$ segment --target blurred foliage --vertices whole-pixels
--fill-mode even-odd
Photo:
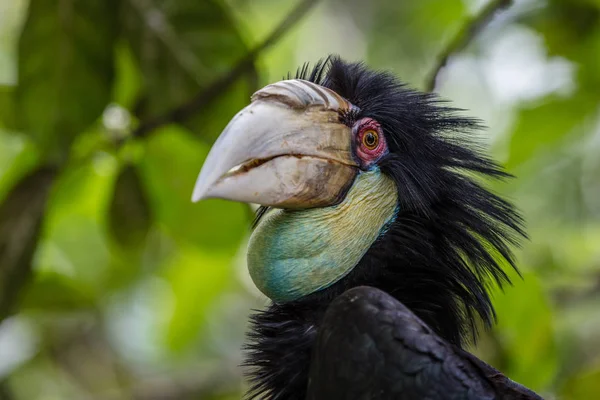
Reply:
[[[192,205],[190,198],[194,181],[211,144],[229,120],[261,85],[277,80],[300,65],[332,53],[394,71],[412,86],[423,90],[435,64],[463,27],[489,3],[483,0],[361,1],[322,0],[296,25],[287,26],[225,86],[211,91],[211,85],[234,69],[297,6],[295,1],[250,0],[1,0],[0,5],[0,375],[0,399],[235,399],[243,392],[240,349],[249,310],[266,304],[248,281],[244,263],[245,236],[253,214],[246,206],[215,200]],[[600,2],[596,0],[520,0],[498,14],[440,71],[436,90],[490,126],[481,138],[518,178],[493,188],[515,201],[525,214],[531,238],[518,253],[523,277],[512,275],[514,286],[494,292],[499,324],[481,337],[475,352],[513,378],[550,398],[587,399],[600,397],[600,220]]]

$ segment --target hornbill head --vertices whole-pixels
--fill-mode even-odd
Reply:
[[[381,287],[410,307],[435,330],[449,341],[457,343],[474,327],[474,316],[478,315],[488,322],[494,317],[487,289],[490,278],[500,283],[508,279],[499,265],[503,260],[513,264],[509,246],[521,234],[520,219],[510,204],[485,189],[477,180],[476,174],[499,178],[507,176],[497,164],[479,153],[469,135],[478,125],[477,121],[460,116],[432,95],[409,90],[390,74],[370,71],[361,63],[346,63],[335,56],[309,70],[305,66],[296,77],[269,85],[253,94],[250,104],[234,117],[211,149],[197,181],[193,195],[194,201],[213,197],[263,205],[249,243],[248,264],[251,277],[259,289],[276,303],[299,301],[337,287],[342,289],[365,284]]]

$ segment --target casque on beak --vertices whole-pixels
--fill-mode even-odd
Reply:
[[[230,122],[215,143],[208,155],[195,185],[192,200],[197,201],[208,198],[219,198],[282,208],[309,208],[333,205],[342,200],[358,171],[358,165],[352,154],[352,129],[340,122],[340,113],[349,111],[352,105],[333,91],[305,80],[286,80],[269,85],[254,94],[250,105],[239,112]]]

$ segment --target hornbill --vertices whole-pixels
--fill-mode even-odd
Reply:
[[[524,235],[521,218],[510,203],[485,188],[480,177],[503,178],[509,175],[475,145],[472,133],[481,126],[478,121],[463,116],[433,95],[411,90],[389,73],[372,71],[361,63],[348,63],[335,56],[310,68],[305,65],[291,78],[264,87],[252,96],[251,103],[234,117],[209,152],[194,188],[193,199],[220,198],[261,205],[248,245],[247,264],[254,283],[272,302],[268,308],[252,316],[245,364],[250,367],[250,398],[273,399],[541,399],[537,394],[512,381],[462,348],[475,337],[479,319],[489,326],[495,317],[489,293],[489,286],[510,281],[500,265],[515,266],[511,249]]]

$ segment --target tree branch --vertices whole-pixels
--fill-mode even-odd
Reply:
[[[427,91],[432,91],[436,88],[437,79],[441,71],[447,64],[449,60],[453,55],[462,51],[469,45],[481,30],[487,26],[497,12],[508,7],[512,4],[512,0],[490,0],[488,4],[478,14],[474,16],[462,26],[453,39],[449,43],[439,56],[437,61],[428,78],[425,87]]]
[[[42,166],[27,175],[17,182],[8,195],[0,205],[0,322],[13,312],[22,289],[29,281],[32,275],[32,260],[39,237],[45,212],[47,198],[57,172],[55,168]]]
[[[301,0],[298,4],[265,39],[264,41],[251,50],[242,58],[237,62],[229,72],[215,80],[211,83],[199,93],[187,102],[171,110],[163,115],[142,123],[136,128],[132,134],[135,137],[142,137],[154,130],[169,123],[182,122],[191,117],[197,110],[201,109],[211,102],[227,89],[241,76],[251,70],[253,64],[260,53],[275,43],[305,15],[319,0]]]

